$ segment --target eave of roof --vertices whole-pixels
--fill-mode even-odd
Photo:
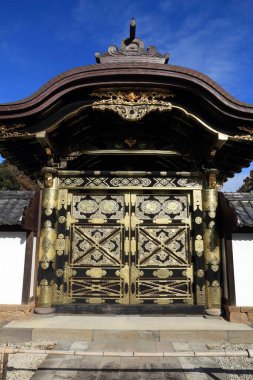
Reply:
[[[148,85],[165,87],[169,87],[174,80],[180,81],[182,86],[195,87],[198,91],[207,93],[215,99],[218,108],[226,107],[226,113],[239,117],[244,117],[253,121],[253,105],[247,104],[236,99],[228,93],[206,75],[194,70],[178,66],[145,63],[109,64],[101,64],[92,65],[79,67],[65,72],[55,77],[48,82],[36,92],[30,96],[26,98],[16,102],[0,105],[0,121],[20,119],[37,114],[42,112],[64,95],[79,88],[89,87],[118,86],[131,85],[131,77],[132,79],[132,85]]]

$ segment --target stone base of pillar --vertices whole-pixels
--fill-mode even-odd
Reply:
[[[34,309],[34,313],[41,315],[53,314],[55,312],[55,308],[53,307],[37,307]]]
[[[222,309],[216,308],[207,308],[209,309],[205,309],[205,313],[209,316],[215,316],[215,317],[223,315],[222,314]]]

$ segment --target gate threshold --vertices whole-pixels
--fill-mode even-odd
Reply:
[[[96,305],[80,303],[74,303],[69,304],[56,305],[54,306],[56,314],[78,314],[89,315],[93,314],[122,315],[145,315],[176,316],[180,316],[184,317],[188,315],[198,315],[203,316],[205,313],[205,307],[202,305],[191,305],[187,304],[177,305],[155,305],[151,304],[133,305],[107,304],[98,304]]]

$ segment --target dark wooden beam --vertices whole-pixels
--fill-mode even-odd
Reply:
[[[48,157],[52,157],[55,153],[55,150],[52,144],[49,139],[46,131],[44,131],[36,133],[36,138],[37,140],[41,145],[44,149]]]
[[[30,295],[31,279],[32,267],[33,251],[34,237],[34,233],[34,231],[27,232],[26,240],[25,261],[24,266],[23,285],[22,300],[22,304],[28,304],[30,301]]]
[[[226,260],[227,277],[228,295],[228,305],[231,306],[235,306],[236,304],[235,282],[234,273],[233,255],[232,242],[232,234],[228,232],[225,236],[225,240]]]

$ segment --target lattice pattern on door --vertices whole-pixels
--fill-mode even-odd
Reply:
[[[173,195],[160,195],[131,193],[123,195],[106,194],[102,195],[73,195],[72,214],[79,222],[72,225],[72,251],[69,264],[73,274],[69,283],[69,296],[77,302],[86,302],[93,303],[112,302],[129,304],[146,303],[154,303],[167,304],[175,302],[192,302],[192,267],[189,243],[189,203],[187,194]]]

